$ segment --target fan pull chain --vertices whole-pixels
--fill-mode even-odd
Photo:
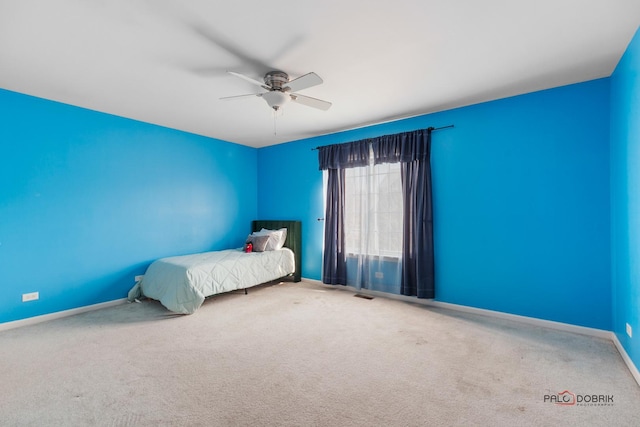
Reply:
[[[274,136],[278,135],[277,134],[277,110],[274,109],[273,113],[274,125]]]

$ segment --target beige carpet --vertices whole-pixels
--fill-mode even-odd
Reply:
[[[0,333],[0,426],[470,426],[640,426],[640,390],[610,341],[381,298],[370,300],[355,297],[349,291],[303,282],[260,287],[249,292],[224,295],[207,300],[198,312],[190,316],[173,316],[155,301],[127,304]],[[612,406],[562,406],[544,401],[544,396],[566,391],[579,395],[613,395]]]

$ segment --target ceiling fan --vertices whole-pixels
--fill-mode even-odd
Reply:
[[[225,97],[219,99],[235,99],[244,97],[255,96],[263,98],[272,109],[277,112],[281,109],[283,105],[290,101],[325,111],[331,107],[332,103],[330,102],[311,97],[298,94],[297,92],[323,83],[323,81],[317,74],[312,72],[291,80],[286,72],[276,71],[268,71],[263,78],[264,82],[259,81],[245,75],[236,72],[228,71],[228,73],[263,88],[266,92]]]

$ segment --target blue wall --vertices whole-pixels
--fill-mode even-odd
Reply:
[[[292,216],[303,221],[305,235],[303,277],[321,279],[322,224],[315,219],[322,216],[322,174],[317,167],[317,153],[312,147],[434,126],[454,124],[455,128],[434,132],[432,153],[437,300],[527,316],[604,329],[611,329],[609,179],[609,79],[603,79],[384,124],[260,149],[258,155],[259,173],[258,196],[259,216],[267,218]]]
[[[302,264],[302,277],[318,279],[321,268],[323,225],[318,219],[324,217],[323,208],[323,193],[322,174],[318,169],[317,154],[310,149],[316,146],[315,139],[309,139],[298,142],[275,145],[258,150],[258,214],[261,219],[279,219],[300,220],[302,224],[302,243],[303,247]]]
[[[614,328],[637,361],[638,348],[619,329],[628,321],[638,332],[638,301],[636,243],[626,236],[634,229],[640,201],[626,195],[638,188],[640,177],[628,172],[627,159],[637,157],[637,36],[612,79],[603,79],[384,124],[264,148],[259,150],[0,90],[0,150],[0,323],[121,298],[153,259],[167,255],[240,246],[253,219],[294,219],[303,221],[303,276],[320,280],[323,222],[322,174],[317,168],[317,153],[313,147],[428,127],[455,124],[455,128],[434,132],[432,161],[434,186],[437,300],[603,329]],[[40,291],[40,301],[21,303],[22,293]]]
[[[257,213],[257,149],[245,147],[6,91],[0,90],[0,244],[0,323],[122,298],[133,284],[134,275],[143,274],[150,261],[162,256],[241,246]],[[40,300],[26,303],[21,302],[22,293],[40,292]]]
[[[613,329],[617,336],[636,366],[640,366],[640,29],[633,39],[611,78],[611,188],[612,250]],[[632,326],[634,337],[630,339],[625,331],[626,322]]]

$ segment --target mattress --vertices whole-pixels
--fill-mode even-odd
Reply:
[[[281,278],[295,272],[295,258],[293,252],[286,247],[278,250],[261,252],[246,253],[239,249],[235,249],[164,258],[154,261],[147,270],[140,284],[141,292],[146,297],[158,300],[168,309],[177,313],[192,314],[200,307],[206,297],[217,294],[247,288]]]

